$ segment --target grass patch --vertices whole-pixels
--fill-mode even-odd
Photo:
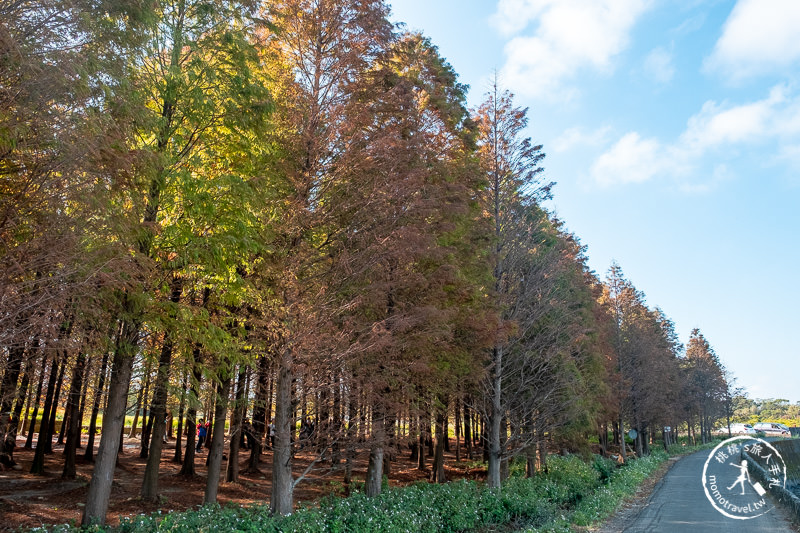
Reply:
[[[610,460],[597,456],[588,462],[578,456],[550,457],[547,472],[527,479],[512,466],[514,474],[499,491],[488,490],[484,484],[465,480],[439,485],[421,482],[408,487],[387,489],[378,497],[370,498],[358,493],[346,498],[330,496],[311,506],[302,507],[289,517],[273,517],[266,506],[237,507],[206,506],[192,511],[134,516],[123,520],[118,528],[95,528],[91,531],[118,531],[122,533],[135,533],[156,531],[182,533],[222,531],[279,533],[323,533],[417,533],[486,531],[509,527],[535,532],[568,532],[572,525],[585,526],[600,522],[616,511],[624,500],[634,494],[641,482],[653,473],[669,456],[664,450],[657,450],[650,456],[630,461],[622,467]],[[74,525],[61,525],[48,529],[59,532],[79,531]],[[681,454],[697,450],[693,447],[680,447]]]

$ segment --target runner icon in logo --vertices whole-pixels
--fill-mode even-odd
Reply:
[[[741,465],[737,465],[733,463],[728,463],[731,465],[741,470],[739,476],[733,484],[727,488],[728,491],[732,490],[737,484],[741,484],[741,495],[745,495],[745,490],[744,483],[746,479],[749,483],[751,481],[749,474],[747,460],[741,461]]]

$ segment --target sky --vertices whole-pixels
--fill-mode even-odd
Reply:
[[[660,307],[673,321],[684,344],[693,328],[698,327],[750,398],[780,398],[800,402],[800,271],[800,0],[390,0],[393,20],[428,36],[469,87],[469,104],[476,108],[497,76],[500,86],[515,94],[517,105],[529,108],[528,137],[544,146],[546,180],[557,182],[550,208],[586,246],[590,267],[604,279],[613,260],[619,263],[626,277],[646,295],[649,307]]]

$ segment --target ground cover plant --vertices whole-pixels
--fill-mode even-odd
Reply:
[[[270,512],[268,506],[205,506],[185,512],[142,514],[122,519],[120,525],[114,528],[94,527],[90,531],[115,531],[121,533],[161,531],[174,533],[216,531],[255,531],[272,533],[357,532],[419,533],[484,531],[490,527],[537,532],[568,532],[572,526],[588,526],[602,521],[614,512],[624,500],[635,493],[639,485],[672,455],[695,451],[706,446],[672,447],[669,453],[660,449],[647,456],[619,465],[613,460],[596,455],[588,459],[575,455],[549,457],[547,470],[529,478],[525,477],[522,469],[512,464],[511,475],[500,490],[489,489],[484,482],[464,480],[443,484],[419,482],[406,487],[386,488],[377,497],[368,497],[361,491],[348,497],[328,496],[313,504],[303,505],[289,516],[278,516]],[[29,531],[79,532],[73,523]]]

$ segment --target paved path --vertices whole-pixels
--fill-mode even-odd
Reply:
[[[734,532],[738,533],[761,532],[794,532],[787,515],[783,509],[775,507],[773,501],[767,500],[771,510],[760,517],[744,520],[730,518],[723,515],[715,509],[706,497],[702,482],[703,467],[710,451],[706,450],[683,458],[676,462],[656,487],[644,508],[621,530],[627,533],[654,532],[672,533],[693,532]],[[732,467],[730,479],[719,479],[719,486],[726,487],[732,484],[736,479],[736,470]]]

